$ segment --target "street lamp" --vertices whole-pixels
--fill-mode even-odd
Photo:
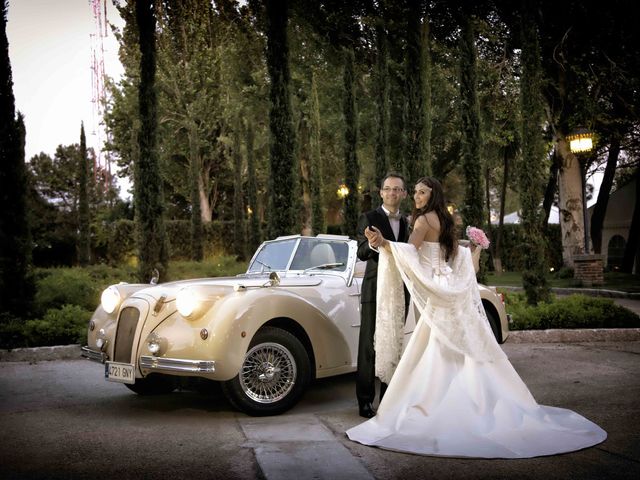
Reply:
[[[337,194],[340,199],[344,199],[349,193],[349,189],[348,188],[345,184],[341,184],[338,189],[337,192]]]
[[[578,157],[581,171],[582,193],[583,220],[584,226],[584,253],[589,254],[589,235],[586,194],[586,163],[587,159],[585,154],[593,150],[593,133],[585,128],[580,127],[575,129],[571,134],[566,137],[569,142],[570,151]]]
[[[590,152],[593,148],[593,134],[588,130],[584,128],[578,128],[571,133],[571,134],[567,136],[567,139],[570,143],[570,148],[571,152],[576,153]]]

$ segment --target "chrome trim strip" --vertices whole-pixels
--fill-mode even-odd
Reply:
[[[93,361],[98,361],[96,362],[104,363],[109,357],[103,352],[90,349],[87,345],[81,348],[81,356]]]
[[[177,372],[206,373],[215,373],[215,361],[196,360],[192,360],[173,358],[164,358],[149,356],[140,356],[140,369],[148,369],[156,371]]]

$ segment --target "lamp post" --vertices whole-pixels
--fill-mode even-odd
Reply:
[[[348,187],[344,184],[341,184],[338,189],[336,193],[337,193],[337,195],[340,199],[344,199],[348,194],[349,196],[349,191]]]
[[[583,212],[584,234],[584,254],[589,254],[589,233],[586,194],[586,162],[588,153],[592,151],[593,147],[593,133],[582,127],[576,129],[569,135],[566,138],[569,143],[571,152],[575,154],[580,163],[580,167],[582,187],[582,204]]]

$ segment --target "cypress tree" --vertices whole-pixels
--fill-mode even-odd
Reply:
[[[7,4],[4,0],[0,0],[0,312],[8,312],[22,317],[29,312],[34,291],[33,279],[31,275],[31,238],[27,212],[27,175],[24,156],[25,130],[23,118],[21,114],[16,117],[8,40],[6,34],[6,20]]]
[[[245,227],[243,201],[242,174],[242,161],[240,135],[240,120],[238,116],[236,120],[232,137],[233,148],[234,182],[233,208],[234,224],[233,234],[234,240],[233,247],[237,260],[245,260]]]
[[[79,185],[79,230],[78,253],[78,261],[81,266],[87,266],[90,261],[90,223],[89,200],[89,165],[87,153],[85,132],[83,123],[81,123],[80,142],[80,155],[78,181]]]
[[[423,19],[421,33],[421,45],[422,49],[421,56],[421,75],[423,90],[422,95],[423,105],[422,112],[424,116],[424,125],[421,146],[421,153],[424,158],[424,163],[425,171],[421,173],[424,175],[432,175],[431,140],[433,111],[432,110],[431,66],[431,52],[430,35],[429,20],[426,14]]]
[[[195,261],[202,261],[204,256],[203,239],[203,230],[200,201],[199,178],[199,174],[201,167],[201,158],[198,145],[196,140],[198,136],[196,132],[197,128],[194,121],[190,121],[190,127],[193,131],[189,138],[190,157],[189,168],[190,193],[191,199],[190,233],[191,235],[191,259]]]
[[[295,190],[293,186],[297,184],[294,150],[295,142],[291,107],[290,88],[289,51],[287,32],[288,14],[288,2],[284,0],[266,0],[267,22],[267,65],[270,78],[270,110],[269,114],[270,134],[269,218],[269,234],[270,238],[294,233],[299,215],[295,208]]]
[[[358,124],[357,117],[354,64],[354,52],[352,47],[346,47],[344,51],[344,92],[343,109],[345,121],[345,152],[344,156],[345,166],[345,183],[350,193],[345,198],[345,211],[343,229],[343,234],[355,237],[359,212],[358,190],[359,168],[357,157]]]
[[[155,268],[163,279],[168,270],[168,248],[164,220],[164,204],[162,186],[158,162],[157,141],[157,99],[155,83],[156,64],[155,28],[156,24],[154,0],[137,0],[135,4],[136,8],[136,16],[139,32],[139,43],[141,55],[140,64],[140,79],[138,95],[140,119],[140,129],[138,138],[139,154],[135,165],[134,190],[139,258],[138,277],[141,282],[148,281],[153,275]]]
[[[427,173],[428,169],[426,154],[426,111],[425,86],[426,82],[423,50],[427,47],[423,43],[422,13],[419,0],[410,0],[407,11],[407,44],[405,58],[406,123],[405,128],[405,159],[409,181],[414,181]]]
[[[387,34],[382,16],[380,17],[376,25],[376,46],[377,52],[376,67],[377,79],[376,83],[377,111],[377,125],[375,155],[375,187],[371,195],[374,207],[381,205],[381,197],[373,192],[378,190],[378,184],[389,170],[388,146],[389,128],[389,60]]]
[[[257,182],[254,155],[254,133],[252,120],[248,120],[246,130],[247,165],[248,177],[248,205],[250,209],[249,218],[250,223],[248,233],[250,253],[255,252],[261,241],[260,223],[257,196]]]
[[[323,189],[323,169],[320,145],[320,114],[316,78],[315,72],[312,72],[311,83],[311,150],[310,175],[309,182],[311,194],[312,212],[312,232],[315,234],[325,233],[325,211],[322,193]]]
[[[537,28],[530,1],[525,0],[522,21],[522,71],[520,83],[520,93],[522,117],[522,157],[518,167],[519,194],[522,211],[521,219],[523,231],[527,232],[528,244],[523,246],[524,258],[523,286],[526,294],[528,303],[534,305],[549,298],[549,287],[545,275],[546,267],[545,263],[542,210],[540,204],[543,198],[545,185],[545,155],[544,151],[542,125],[544,114],[541,92],[541,74],[540,53]]]
[[[460,68],[460,98],[462,137],[462,163],[464,176],[466,183],[464,202],[462,212],[464,225],[471,225],[481,228],[484,220],[483,210],[482,165],[480,154],[480,119],[477,92],[477,77],[476,54],[472,18],[468,15],[462,15],[461,20],[461,30],[459,42]]]

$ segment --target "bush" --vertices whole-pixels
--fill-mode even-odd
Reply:
[[[527,305],[525,296],[521,293],[511,293],[506,295],[507,311],[511,314],[513,322],[509,327],[513,330],[540,329],[604,328],[625,328],[640,327],[640,317],[626,308],[616,305],[610,298],[590,297],[578,294],[565,297],[557,298],[550,303],[541,303],[536,306]]]
[[[42,319],[28,320],[24,326],[24,333],[26,340],[28,346],[47,346],[82,343],[86,343],[87,326],[92,312],[84,309],[77,305],[65,305],[58,309],[49,309]]]
[[[13,317],[6,313],[0,313],[0,348],[7,349],[17,348],[26,346],[24,335],[24,320]]]
[[[93,310],[99,301],[101,290],[91,278],[88,270],[80,268],[57,268],[53,269],[42,270],[38,273],[37,290],[35,297],[35,317],[41,317],[51,308],[59,308],[66,304],[71,304],[80,306],[86,310]]]

